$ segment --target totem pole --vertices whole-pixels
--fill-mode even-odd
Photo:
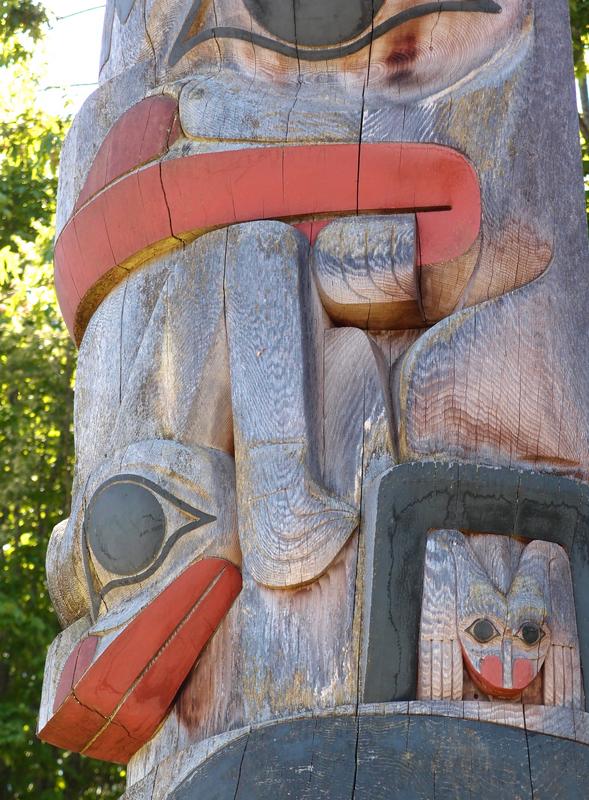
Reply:
[[[77,116],[63,149],[55,256],[57,292],[66,323],[80,347],[75,409],[76,463],[71,514],[52,534],[46,563],[50,593],[64,629],[48,653],[39,727],[40,738],[88,756],[127,764],[129,800],[325,798],[582,798],[589,781],[589,416],[589,268],[566,0],[108,0],[99,87]]]

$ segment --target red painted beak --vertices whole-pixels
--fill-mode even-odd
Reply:
[[[76,646],[67,661],[59,681],[54,703],[54,713],[38,735],[40,739],[63,748],[99,759],[125,764],[152,736],[167,714],[180,687],[219,624],[231,607],[242,586],[241,574],[233,564],[222,559],[208,558],[193,564],[132,620],[99,656],[95,656],[100,640],[97,636],[85,636]]]

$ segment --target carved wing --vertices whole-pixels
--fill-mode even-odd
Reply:
[[[428,538],[426,550],[419,648],[418,699],[457,700],[462,699],[463,679],[463,665],[457,627],[457,589],[456,570],[453,549],[465,547],[464,536],[457,531],[446,530],[432,533]]]
[[[550,550],[549,575],[551,645],[545,658],[544,675],[544,705],[584,709],[584,702],[574,599],[569,560],[562,547],[552,543],[547,546]]]

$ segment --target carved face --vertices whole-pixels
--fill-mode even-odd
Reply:
[[[550,630],[546,622],[547,610],[544,588],[533,575],[518,574],[507,596],[503,596],[487,582],[475,579],[468,587],[468,597],[466,601],[469,608],[480,606],[480,612],[474,611],[458,621],[458,629],[465,667],[475,684],[489,696],[508,699],[518,696],[535,678],[542,666],[550,645]]]
[[[521,556],[510,575],[506,570],[500,581],[493,582],[493,576],[486,573],[474,553],[469,557],[467,546],[460,550],[456,557],[458,580],[457,602],[458,632],[465,666],[475,684],[490,696],[508,699],[515,697],[533,681],[541,668],[551,641],[551,633],[549,625],[551,597],[549,578],[549,546],[541,542],[532,543],[521,551]]]
[[[71,517],[54,531],[48,551],[48,583],[57,610],[67,629],[52,645],[40,724],[41,738],[98,758],[124,762],[151,736],[167,714],[176,693],[215,630],[232,605],[241,588],[241,555],[237,532],[234,459],[227,453],[226,408],[219,399],[206,417],[202,411],[199,375],[208,390],[207,401],[215,391],[207,366],[196,368],[209,354],[211,335],[200,349],[191,322],[208,314],[214,328],[215,310],[201,298],[202,276],[197,269],[168,270],[164,264],[157,275],[137,271],[133,287],[120,287],[109,298],[118,306],[119,324],[111,333],[125,338],[99,353],[105,330],[96,316],[86,333],[79,360],[76,405],[77,463]],[[188,324],[182,324],[178,298],[184,298]],[[210,358],[210,370],[219,370],[220,358]],[[173,357],[177,347],[185,358]],[[88,412],[96,421],[91,427]],[[93,416],[100,409],[101,421]]]
[[[363,86],[370,61],[370,84],[397,97],[422,97],[450,86],[510,48],[520,37],[529,5],[528,0],[479,0],[431,2],[427,0],[273,0],[189,0],[172,5],[157,0],[146,4],[150,40],[163,67],[179,75],[189,75],[191,64],[217,60],[219,52],[246,70],[280,65],[282,79],[290,73],[295,78],[302,73],[328,72],[333,76],[344,73],[348,88],[357,76],[358,86]],[[117,0],[116,9],[121,25],[115,24],[105,48],[118,47],[118,39],[129,40],[122,27],[133,14],[139,14],[140,1]],[[136,55],[146,57],[143,47]]]
[[[201,559],[220,558],[239,564],[240,556],[232,488],[234,481],[232,460],[223,454],[214,454],[198,448],[186,448],[175,442],[138,442],[123,452],[116,452],[90,474],[83,489],[76,494],[70,518],[53,537],[50,547],[50,558],[61,564],[61,570],[50,573],[50,586],[63,619],[68,619],[75,606],[89,608],[94,622],[93,633],[111,631],[126,623],[161,592],[162,587],[173,582],[190,566]],[[75,552],[78,580],[65,581],[63,577],[71,571],[71,550]]]
[[[526,545],[509,537],[484,534],[466,536],[457,531],[436,531],[429,536],[427,545],[420,639],[420,699],[463,699],[463,667],[477,688],[492,699],[517,700],[542,670],[542,689],[545,705],[568,705],[581,703],[580,672],[573,593],[568,557],[562,548],[550,542],[534,541]],[[568,696],[563,690],[566,683]]]

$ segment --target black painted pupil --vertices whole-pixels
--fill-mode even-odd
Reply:
[[[539,627],[536,624],[531,623],[523,625],[521,634],[522,638],[526,644],[531,645],[535,644],[539,641],[541,634]]]
[[[246,6],[255,20],[273,35],[288,42],[306,46],[322,46],[335,45],[357,36],[370,26],[373,18],[383,5],[384,0],[244,0]]]
[[[128,482],[118,482],[99,488],[91,500],[85,515],[84,524],[89,544],[96,559],[104,568],[117,575],[133,575],[145,569],[156,557],[162,545],[165,535],[165,517],[162,507],[152,492],[142,486]]]
[[[472,629],[472,632],[476,640],[482,643],[488,642],[494,637],[496,630],[493,624],[488,619],[481,619],[476,621]]]

